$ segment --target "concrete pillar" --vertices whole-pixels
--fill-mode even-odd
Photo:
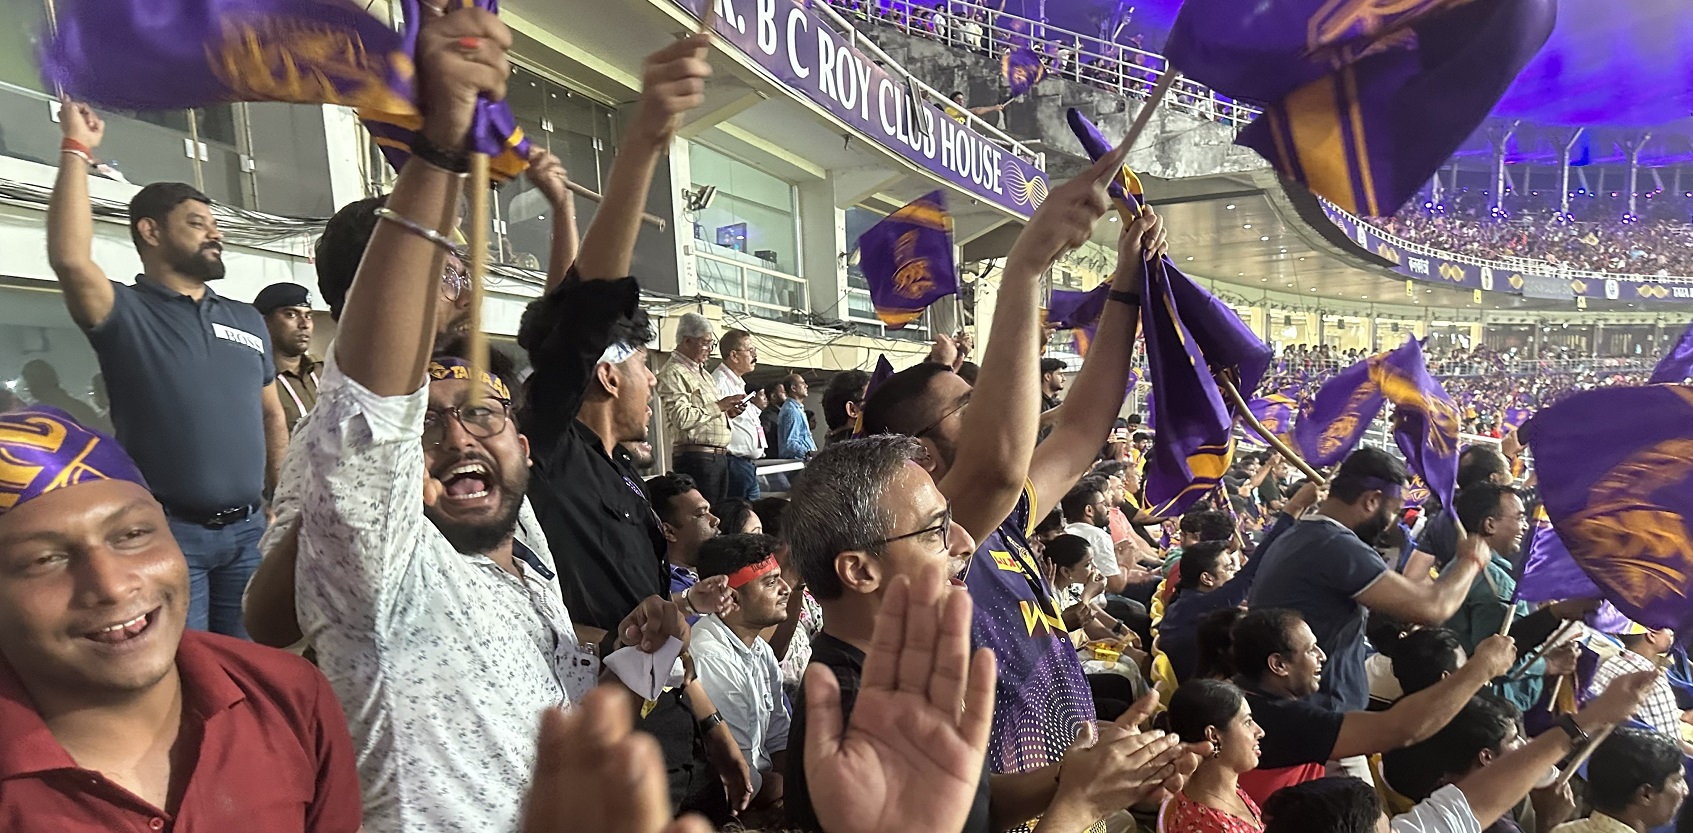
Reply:
[[[362,172],[368,148],[366,136],[353,109],[339,106],[322,105],[322,115],[324,126],[331,197],[336,209],[366,197],[368,185]]]
[[[1652,133],[1647,132],[1638,139],[1624,142],[1629,162],[1628,189],[1628,212],[1632,216],[1637,214],[1639,165],[1640,154],[1644,146],[1650,141]]]
[[[1533,325],[1533,334],[1531,347],[1530,358],[1536,360],[1540,357],[1543,340],[1543,335],[1545,326],[1545,322],[1536,320]]]
[[[1592,355],[1596,358],[1601,355],[1604,332],[1604,328],[1602,320],[1595,323],[1593,331],[1593,342]]]
[[[1576,128],[1567,142],[1563,143],[1560,153],[1561,189],[1560,195],[1561,211],[1566,214],[1570,211],[1570,184],[1571,158],[1574,146],[1584,133],[1585,128]]]
[[[798,189],[801,261],[800,276],[806,280],[811,312],[834,318],[846,318],[847,267],[842,254],[849,250],[850,244],[846,239],[845,214],[836,204],[835,186],[831,179],[799,184]]]

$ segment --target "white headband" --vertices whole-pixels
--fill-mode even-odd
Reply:
[[[636,354],[638,348],[622,342],[613,342],[604,350],[597,363],[620,364]]]

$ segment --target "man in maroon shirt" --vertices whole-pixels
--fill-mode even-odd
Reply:
[[[343,714],[325,679],[302,658],[223,636],[184,629],[189,594],[186,561],[137,468],[113,439],[82,427],[61,410],[36,408],[0,415],[0,831],[141,831],[279,833],[352,833],[360,828],[361,812],[353,749]]]

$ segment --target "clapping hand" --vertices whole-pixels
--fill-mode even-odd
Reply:
[[[894,830],[962,830],[977,790],[992,721],[996,675],[993,655],[984,648],[969,656],[971,600],[963,589],[947,587],[941,567],[928,567],[915,582],[904,576],[894,578],[885,594],[864,664],[862,682],[850,720],[843,726],[839,684],[828,667],[816,663],[808,669],[804,686],[810,718],[803,758],[813,805],[827,833],[881,833]]]

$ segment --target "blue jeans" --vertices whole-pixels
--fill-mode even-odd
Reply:
[[[725,493],[726,498],[742,498],[749,501],[757,501],[760,497],[760,492],[755,461],[746,458],[730,455],[728,459]]]
[[[242,597],[251,576],[261,560],[259,544],[266,527],[265,517],[259,513],[219,530],[171,518],[170,528],[187,561],[190,583],[189,628],[249,639],[242,617]]]

